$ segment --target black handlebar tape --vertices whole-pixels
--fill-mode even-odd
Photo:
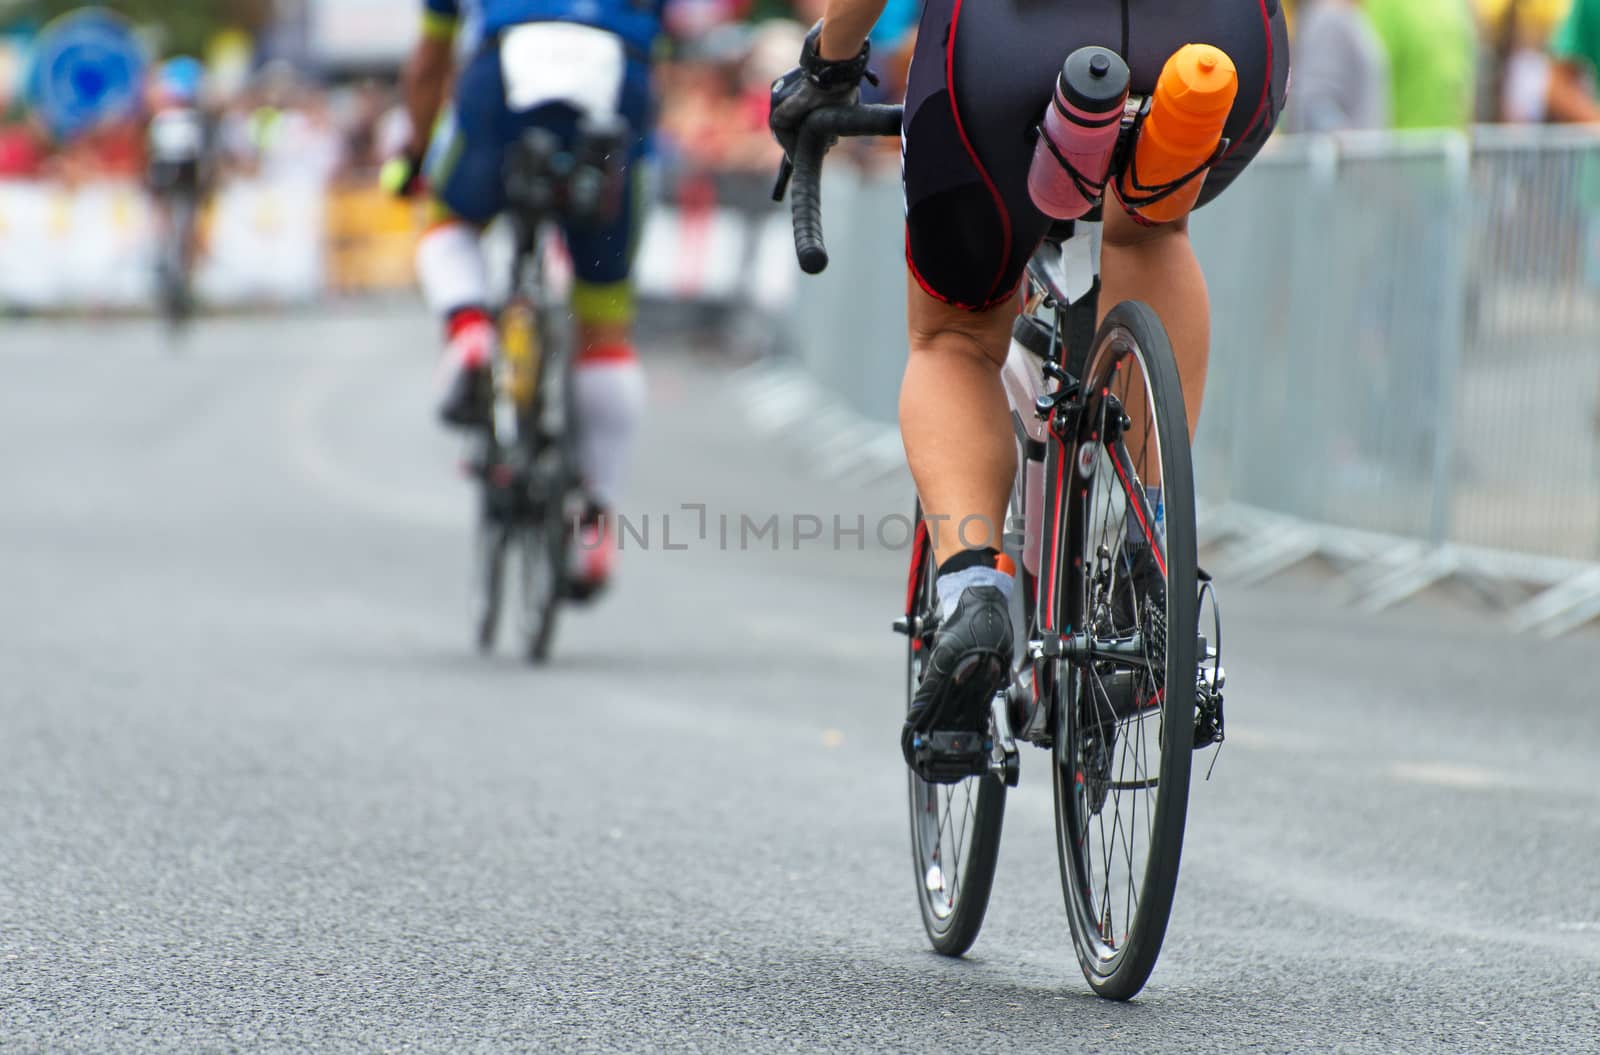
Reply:
[[[868,105],[824,107],[810,113],[804,124],[804,128],[815,128],[825,135],[850,137],[893,136],[900,134],[904,108],[898,105],[872,104]]]
[[[827,107],[812,112],[801,127],[793,160],[792,211],[796,252],[802,270],[808,274],[819,274],[827,267],[828,259],[821,224],[820,179],[822,160],[832,139],[838,136],[891,136],[901,133],[902,107],[887,105]]]
[[[820,274],[827,266],[828,258],[822,231],[820,194],[820,174],[822,159],[828,144],[828,135],[815,130],[808,120],[799,133],[794,156],[794,174],[790,190],[795,244],[798,259],[803,272],[812,275]]]

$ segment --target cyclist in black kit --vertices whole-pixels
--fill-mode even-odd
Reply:
[[[151,198],[159,249],[157,262],[160,293],[165,308],[176,321],[188,313],[190,283],[198,247],[198,214],[210,185],[211,125],[202,107],[203,64],[191,57],[181,56],[166,60],[155,72],[149,93],[149,115],[146,131],[147,168],[146,182]]]
[[[1013,579],[998,551],[1006,504],[1016,469],[1014,439],[1000,378],[1024,267],[1050,226],[1029,198],[1025,177],[1035,148],[1031,133],[1043,113],[1064,58],[1082,45],[1116,48],[1130,65],[1134,93],[1150,93],[1168,57],[1191,41],[1218,46],[1239,70],[1239,94],[1224,133],[1230,146],[1206,177],[1200,205],[1219,195],[1260,150],[1284,105],[1289,63],[1287,32],[1277,0],[930,0],[922,16],[905,109],[903,151],[907,228],[909,359],[899,400],[902,436],[925,515],[944,530],[934,533],[941,625],[901,741],[909,764],[916,735],[974,728],[1010,670],[1012,641],[1007,607]],[[1184,219],[1148,227],[1108,197],[1104,211],[1101,305],[1144,299],[1164,321],[1177,355],[1191,430],[1198,419],[1209,353],[1209,300]],[[823,18],[807,37],[798,67],[774,85],[773,130],[786,149],[813,108],[855,102],[868,62],[866,39],[884,0],[828,0]]]

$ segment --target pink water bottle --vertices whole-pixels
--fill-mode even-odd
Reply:
[[[1044,214],[1060,221],[1082,217],[1102,196],[1119,133],[1130,82],[1129,68],[1118,54],[1103,47],[1091,46],[1074,51],[1063,65],[1050,106],[1046,110],[1028,177],[1028,188],[1034,204]]]

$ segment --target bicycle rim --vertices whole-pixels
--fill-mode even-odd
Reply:
[[[1006,787],[996,776],[972,777],[950,786],[925,782],[908,769],[909,809],[912,853],[920,912],[930,943],[938,953],[957,957],[968,951],[980,932],[992,886],[1002,828]],[[906,705],[908,709],[923,671],[937,612],[934,585],[936,568],[919,507],[917,514],[918,532],[908,590],[909,632]]]
[[[1128,1000],[1142,989],[1160,953],[1175,890],[1187,808],[1195,719],[1196,570],[1193,490],[1186,417],[1175,363],[1164,328],[1149,307],[1131,302],[1114,308],[1099,331],[1085,373],[1085,404],[1073,442],[1060,453],[1069,478],[1066,553],[1072,564],[1057,580],[1062,622],[1097,642],[1125,642],[1140,658],[1126,663],[1091,662],[1061,670],[1053,782],[1060,868],[1074,943],[1085,977],[1099,995]],[[1155,506],[1144,489],[1159,480],[1166,525],[1152,524]],[[1159,541],[1139,561],[1141,542],[1153,537]]]

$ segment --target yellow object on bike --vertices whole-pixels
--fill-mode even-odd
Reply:
[[[500,335],[502,353],[510,369],[510,394],[515,405],[524,410],[532,406],[537,385],[541,353],[533,309],[524,301],[518,300],[508,305],[501,314]]]

